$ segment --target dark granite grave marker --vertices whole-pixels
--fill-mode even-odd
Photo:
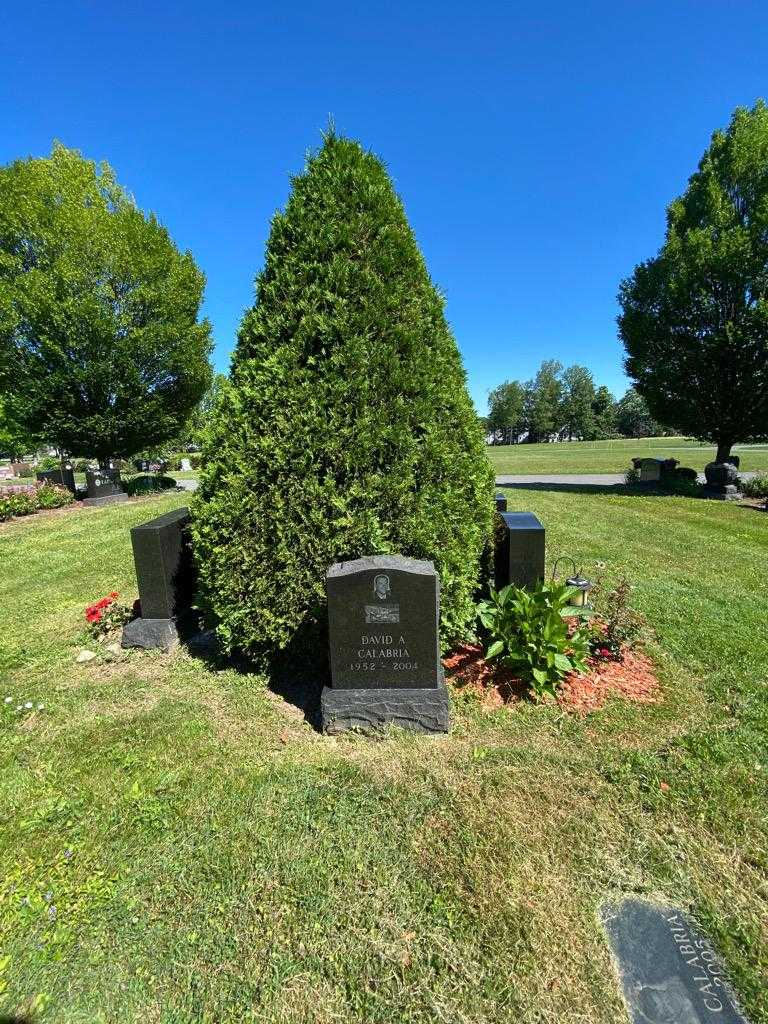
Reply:
[[[103,469],[93,470],[86,470],[87,497],[84,501],[84,505],[100,505],[128,500],[128,496],[121,488],[119,469]]]
[[[66,468],[54,470],[42,471],[37,472],[36,476],[38,481],[51,484],[68,489],[72,494],[76,494],[76,487],[74,473],[70,466]]]
[[[448,730],[448,701],[439,654],[439,580],[432,562],[393,556],[374,556],[331,565],[327,574],[331,686],[324,689],[321,704],[323,728],[330,733],[352,728],[376,727],[389,723],[424,732],[443,732]]]
[[[167,649],[177,641],[176,616],[190,605],[194,591],[194,571],[190,541],[188,536],[189,510],[184,506],[131,529],[131,538],[139,592],[141,616],[126,625],[123,632],[122,646]]]
[[[496,493],[494,498],[496,511],[499,513],[506,512],[507,510],[507,498],[504,494],[500,493]]]
[[[722,964],[708,940],[682,912],[670,906],[659,906],[631,897],[618,904],[603,907],[600,916],[616,961],[619,979],[632,1024],[748,1024],[725,974]]]
[[[545,576],[545,528],[534,514],[525,512],[510,513],[502,511],[497,518],[494,569],[495,586],[498,591],[510,584],[522,587],[532,587]]]

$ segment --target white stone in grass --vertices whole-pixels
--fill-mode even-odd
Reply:
[[[38,712],[39,711],[41,711],[44,709],[45,705],[41,703],[39,703],[37,707]]]
[[[30,710],[33,708],[33,704],[31,701],[27,701],[24,705],[25,709]]]
[[[81,664],[89,662],[97,658],[97,654],[89,650],[83,650],[77,655],[76,662]]]
[[[120,644],[115,642],[106,646],[105,650],[114,656],[119,656],[123,654],[123,650]]]
[[[12,699],[14,699],[10,696],[6,696],[4,700],[4,704],[8,704],[12,703]]]

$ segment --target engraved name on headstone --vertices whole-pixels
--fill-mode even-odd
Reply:
[[[616,961],[619,979],[632,1024],[750,1024],[740,1008],[721,961],[708,940],[683,912],[671,906],[658,906],[636,898],[629,898],[616,905],[604,906],[599,914]]]

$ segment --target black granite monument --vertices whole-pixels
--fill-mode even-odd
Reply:
[[[102,469],[94,470],[88,469],[86,472],[87,498],[83,500],[85,505],[96,506],[128,500],[128,495],[122,490],[120,473],[119,469]]]
[[[419,732],[447,732],[449,724],[448,698],[439,653],[439,580],[432,562],[382,554],[332,565],[327,574],[331,686],[324,688],[321,700],[322,728],[332,734],[351,728],[371,729],[391,723]]]
[[[600,917],[616,961],[617,970],[631,1024],[747,1024],[720,960],[707,939],[681,910],[668,906],[660,906],[635,898],[629,898],[616,905],[603,906]]]
[[[63,469],[39,471],[35,474],[38,481],[55,485],[69,490],[72,494],[76,494],[76,487],[74,473],[71,467],[68,466]]]
[[[190,605],[194,591],[194,571],[190,541],[188,536],[189,512],[185,506],[131,529],[131,537],[139,593],[141,616],[126,625],[123,631],[122,646],[169,650],[178,640],[176,617]]]
[[[705,467],[705,482],[702,493],[705,497],[717,500],[740,500],[743,496],[739,490],[738,457],[721,463],[715,462],[708,463]]]
[[[519,587],[531,587],[544,578],[545,572],[545,528],[534,514],[525,512],[500,512],[497,517],[494,568],[495,589],[500,590],[511,583]]]

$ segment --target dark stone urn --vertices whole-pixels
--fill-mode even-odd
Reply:
[[[704,467],[706,482],[703,489],[704,496],[719,500],[739,500],[742,496],[738,488],[739,480],[737,466],[730,462],[711,462]]]

